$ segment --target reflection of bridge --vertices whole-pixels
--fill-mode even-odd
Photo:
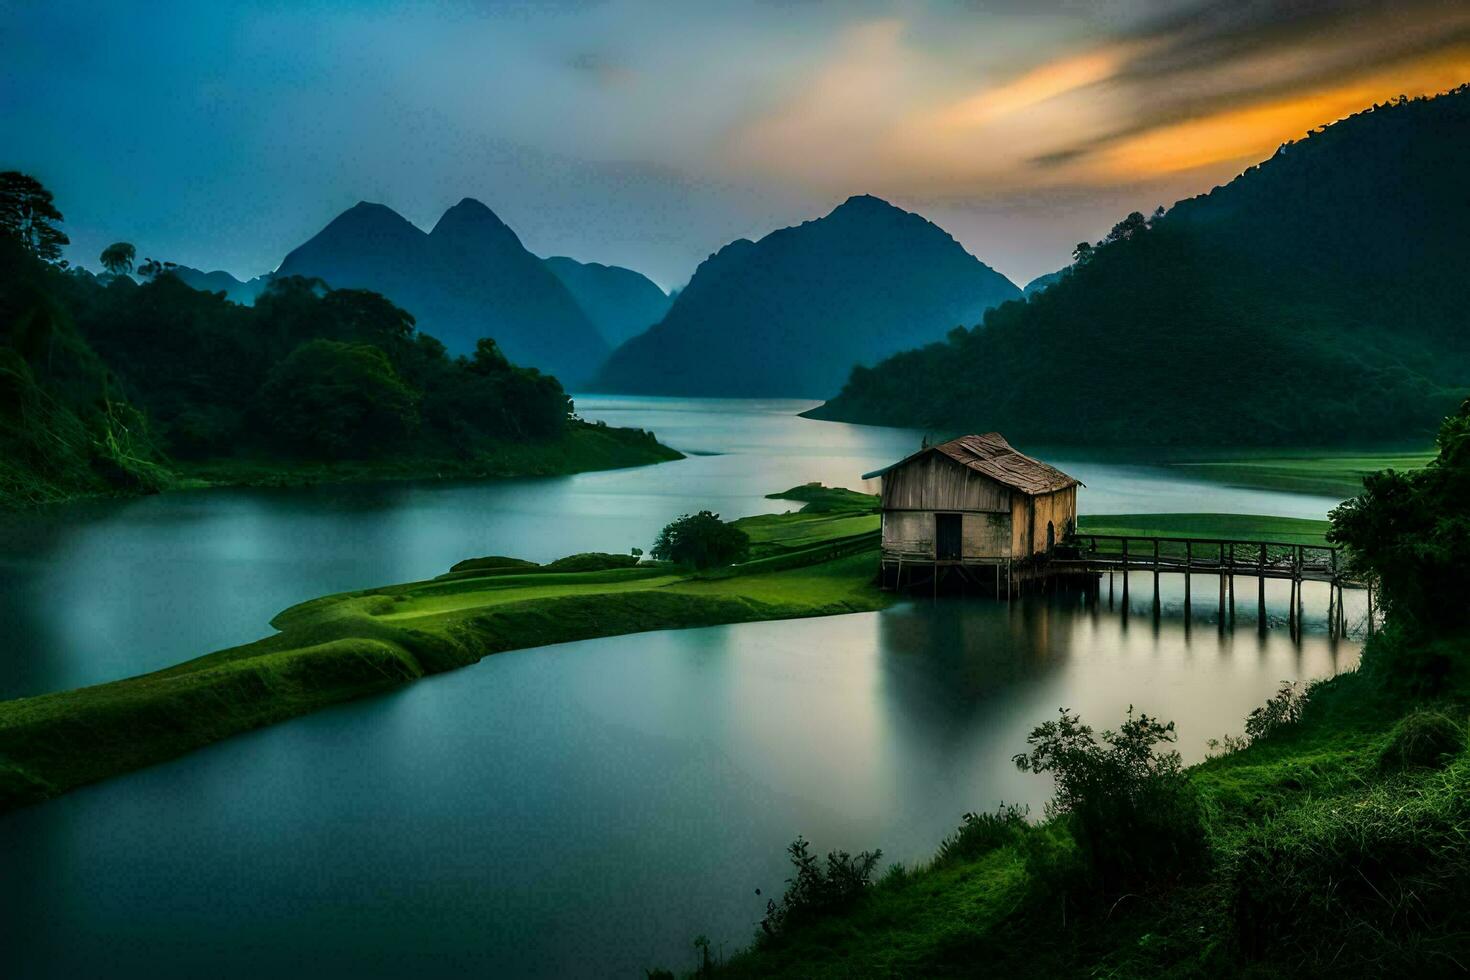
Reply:
[[[1217,575],[1222,625],[1227,615],[1233,622],[1236,602],[1235,577],[1240,576],[1257,579],[1258,621],[1265,625],[1265,583],[1268,578],[1291,582],[1289,620],[1293,631],[1299,630],[1302,618],[1302,583],[1309,580],[1329,584],[1328,628],[1341,634],[1347,627],[1342,591],[1345,586],[1367,588],[1369,632],[1374,626],[1372,583],[1350,575],[1339,547],[1266,541],[1141,536],[1076,534],[1030,573],[1041,578],[1078,573],[1093,575],[1105,572],[1151,572],[1154,576],[1155,606],[1157,610],[1159,574],[1184,573],[1186,618],[1191,612],[1191,574]],[[1128,583],[1125,573],[1122,584],[1126,603]]]
[[[1367,629],[1374,631],[1373,583],[1351,574],[1340,547],[1268,541],[1076,533],[1047,552],[1025,562],[988,565],[993,575],[984,575],[977,563],[928,559],[884,561],[880,581],[888,588],[890,565],[894,571],[892,587],[938,591],[943,581],[955,573],[962,589],[966,583],[979,586],[982,595],[993,580],[996,598],[1035,589],[1047,591],[1054,586],[1080,583],[1085,590],[1094,593],[1101,587],[1100,576],[1107,572],[1110,603],[1115,586],[1114,573],[1121,572],[1122,598],[1127,609],[1130,572],[1153,573],[1154,614],[1160,611],[1159,577],[1169,573],[1184,574],[1184,613],[1187,620],[1192,614],[1192,575],[1217,576],[1221,628],[1234,621],[1237,598],[1236,577],[1254,578],[1257,582],[1257,620],[1265,629],[1266,581],[1271,578],[1291,583],[1288,623],[1294,635],[1300,630],[1303,617],[1302,583],[1310,581],[1328,584],[1328,627],[1335,635],[1344,635],[1348,628],[1343,599],[1343,588],[1366,588],[1368,601]]]

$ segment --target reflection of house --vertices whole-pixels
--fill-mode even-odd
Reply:
[[[882,554],[885,572],[891,563],[982,565],[1002,566],[1047,551],[1075,528],[1077,480],[1053,467],[1015,451],[999,433],[964,436],[918,452],[867,477],[881,476]]]

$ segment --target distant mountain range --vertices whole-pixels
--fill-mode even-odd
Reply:
[[[470,351],[479,337],[493,337],[511,361],[540,368],[573,386],[590,377],[606,357],[610,346],[558,276],[522,245],[517,235],[483,204],[468,197],[446,211],[429,234],[422,231],[386,206],[364,202],[349,209],[285,258],[275,274],[319,277],[335,288],[363,288],[378,291],[414,315],[422,328],[438,337],[454,352]]]
[[[609,344],[614,347],[649,328],[663,318],[672,303],[672,298],[645,276],[630,269],[596,263],[585,263],[566,257],[557,256],[544,259],[547,267],[558,277]]]
[[[1031,442],[1165,444],[1324,444],[1384,440],[1425,442],[1470,384],[1470,316],[1465,299],[1470,260],[1464,241],[1470,210],[1465,178],[1470,169],[1470,86],[1436,98],[1396,101],[1362,112],[1280,148],[1271,158],[1208,194],[1181,202],[1161,217],[1130,216],[1050,287],[990,312],[981,327],[855,372],[841,394],[809,414],[822,419],[921,427],[939,432],[1000,430]]]
[[[187,266],[176,266],[170,271],[187,285],[197,290],[225,294],[226,298],[241,305],[251,305],[268,284],[270,280],[269,275],[258,276],[246,281],[241,281],[229,273],[222,270],[207,272]]]
[[[597,391],[730,396],[820,396],[838,389],[855,364],[870,363],[902,349],[943,338],[954,327],[976,323],[986,310],[1021,293],[1015,285],[973,256],[937,225],[871,196],[855,196],[824,217],[771,233],[758,241],[736,240],[703,262],[660,323],[618,348],[593,383]]]
[[[1022,290],[1024,296],[1028,298],[1045,290],[1053,285],[1061,279],[1066,270],[1062,269],[1039,276],[1026,283]]]

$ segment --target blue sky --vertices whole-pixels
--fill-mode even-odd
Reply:
[[[245,276],[266,271],[339,212],[362,199],[384,202],[424,227],[464,195],[480,198],[515,228],[533,251],[633,266],[667,287],[686,281],[697,263],[722,244],[821,214],[853,193],[875,193],[936,220],[975,254],[1019,282],[1062,265],[1076,241],[1098,237],[1122,214],[1206,190],[1310,128],[1400,93],[1436,92],[1470,79],[1470,10],[1463,2],[1350,0],[1151,0],[862,3],[784,2],[86,3],[0,1],[0,167],[27,170],[51,186],[66,217],[74,261],[92,265],[104,244],[123,238],[144,254]]]

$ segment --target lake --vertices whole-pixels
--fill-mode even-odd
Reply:
[[[1130,612],[1068,600],[906,602],[877,614],[642,634],[508,653],[387,695],[302,717],[0,819],[0,972],[17,976],[256,976],[268,972],[333,976],[640,976],[648,966],[692,967],[697,934],[730,951],[749,941],[767,896],[782,888],[785,844],[804,833],[819,850],[882,847],[887,860],[923,860],[966,811],[1022,801],[1038,812],[1050,785],[1011,766],[1030,728],[1066,705],[1099,726],[1115,724],[1129,705],[1179,721],[1181,751],[1193,761],[1284,681],[1324,677],[1356,663],[1357,644],[1326,635],[1326,586],[1306,585],[1307,629],[1295,644],[1284,627],[1286,584],[1268,583],[1269,630],[1255,630],[1253,582],[1236,629],[1215,628],[1214,579],[1196,575],[1193,623],[1182,620],[1182,583],[1165,576],[1161,617],[1151,616],[1152,581],[1135,577]],[[652,429],[690,458],[655,467],[551,479],[261,491],[208,491],[70,507],[6,521],[0,547],[0,607],[9,632],[0,677],[6,697],[114,679],[263,635],[273,612],[312,595],[434,575],[464,556],[498,553],[544,560],[575,551],[647,547],[658,527],[677,514],[708,507],[730,517],[795,508],[763,494],[813,480],[858,488],[860,475],[918,448],[920,433],[797,419],[808,403],[581,397],[583,415]],[[1046,457],[1088,484],[1079,501],[1083,513],[1210,511],[1323,517],[1335,500],[1223,488],[1175,478],[1168,470],[1056,456]]]

